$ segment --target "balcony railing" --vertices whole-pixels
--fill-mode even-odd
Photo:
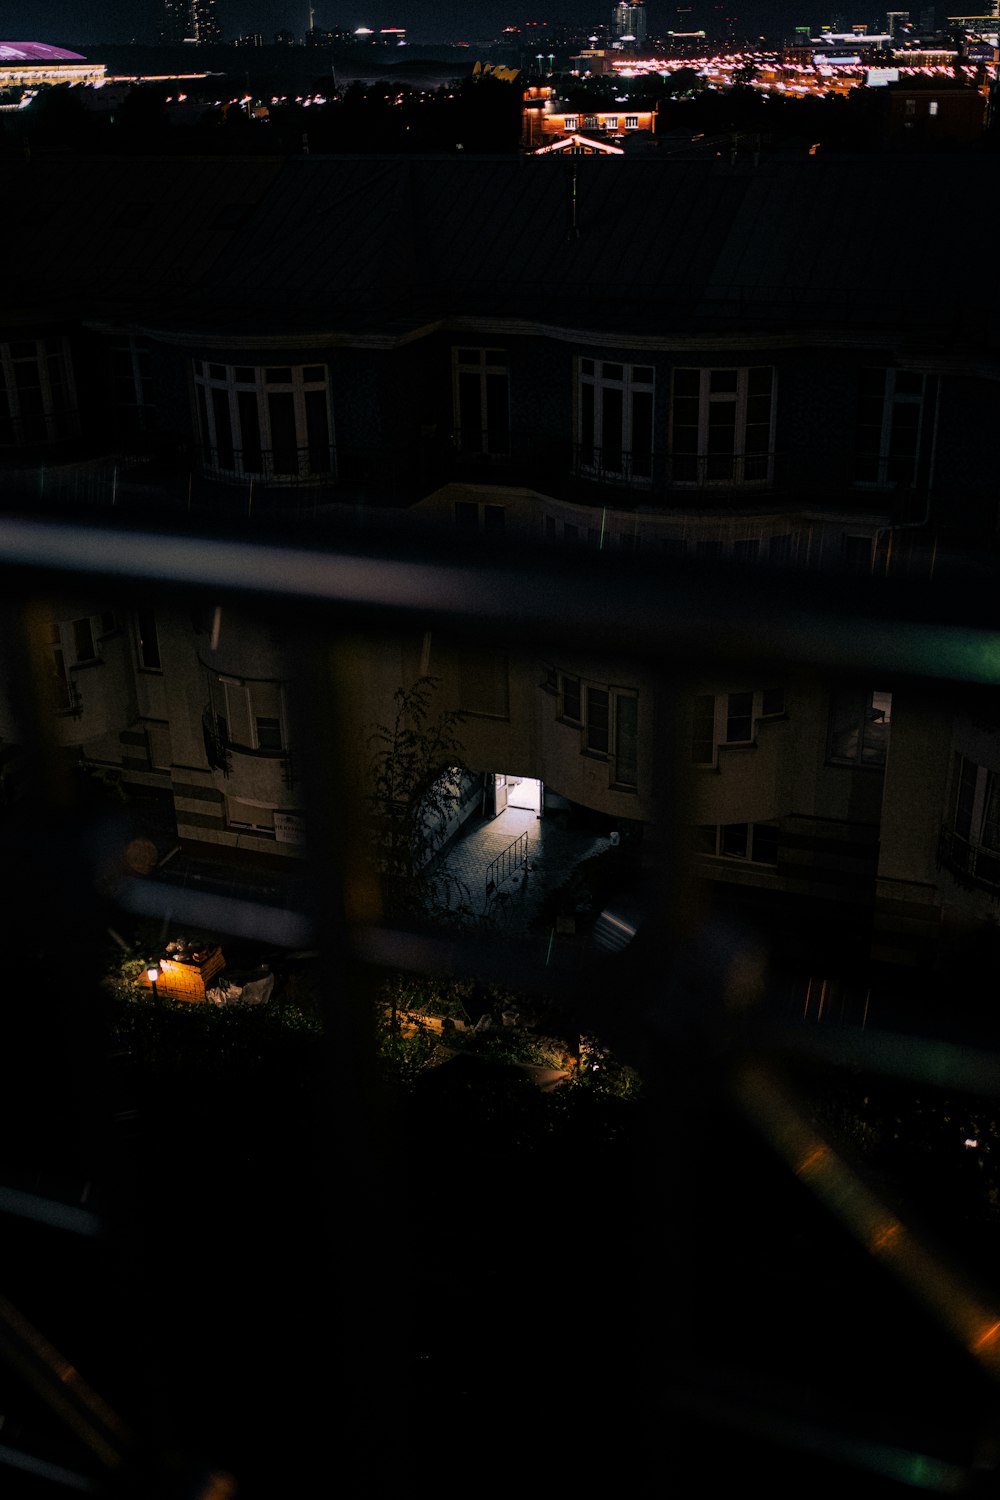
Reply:
[[[252,481],[264,484],[290,486],[330,481],[336,472],[336,449],[331,443],[313,443],[308,445],[265,448],[261,446],[238,448],[228,445],[205,446],[199,449],[200,466],[205,474],[215,478],[243,483]]]

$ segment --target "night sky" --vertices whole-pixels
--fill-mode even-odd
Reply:
[[[407,0],[316,0],[316,23],[332,29],[405,25],[413,41],[472,41],[496,35],[504,24],[519,24],[526,19],[558,19],[590,25],[609,21],[613,0],[556,0],[533,11],[519,0]],[[0,0],[0,39],[33,40],[64,45],[155,40],[161,8],[157,0],[23,0],[17,4]],[[278,29],[287,28],[299,36],[307,28],[309,0],[217,0],[217,12],[226,38],[248,31],[259,31],[268,41]],[[735,12],[751,29],[784,31],[795,25],[818,21],[823,0],[752,0],[752,4],[734,4]],[[651,31],[674,27],[677,0],[648,0]],[[849,19],[869,20],[868,10],[877,11],[877,6],[854,6]],[[690,0],[693,11],[708,10],[712,0]],[[851,8],[837,3],[838,11]]]

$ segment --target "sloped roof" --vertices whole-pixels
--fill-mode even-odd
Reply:
[[[29,162],[5,163],[4,183],[9,202],[17,204],[18,230],[0,248],[0,268],[4,273],[4,303],[27,310],[64,306],[68,313],[100,313],[104,308],[158,305],[180,308],[190,299],[216,259],[226,251],[282,167],[276,158],[142,158],[38,156]]]
[[[81,62],[86,60],[82,55],[44,43],[19,42],[0,42],[0,64],[18,62]]]
[[[7,168],[7,198],[19,205],[19,230],[0,247],[5,308],[66,306],[203,332],[380,334],[443,317],[506,317],[574,328],[685,336],[788,327],[957,327],[981,342],[984,314],[968,298],[968,245],[981,239],[983,190],[993,159],[975,155],[808,157],[732,165],[725,159],[332,157],[37,160]]]

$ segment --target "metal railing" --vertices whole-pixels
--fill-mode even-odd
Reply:
[[[528,866],[528,836],[525,832],[520,834],[486,866],[484,881],[486,897],[488,903],[503,884],[510,880],[520,870],[526,871]]]

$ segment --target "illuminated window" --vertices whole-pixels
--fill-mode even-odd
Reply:
[[[617,116],[606,116],[604,122],[605,128],[609,130],[617,130],[619,125],[619,120]]]
[[[857,421],[856,482],[884,486],[910,485],[915,481],[921,445],[926,378],[923,374],[893,369],[866,369],[861,371]]]
[[[772,473],[774,408],[774,369],[766,367],[675,369],[673,377],[673,395],[671,413],[671,475],[677,484],[740,485],[768,482]]]
[[[885,767],[890,731],[892,697],[890,692],[878,691],[841,690],[834,694],[831,711],[830,744],[830,759],[875,767]]]
[[[648,484],[652,476],[652,460],[654,372],[652,367],[581,358],[578,365],[578,467],[582,472],[610,479],[627,480]]]
[[[333,474],[334,463],[325,365],[281,367],[226,366],[195,360],[195,383],[204,466],[208,471],[232,477],[257,477],[280,481]]]
[[[43,340],[26,339],[0,344],[0,448],[42,444],[75,436],[78,430],[75,391],[67,339],[55,338]]]
[[[930,101],[928,105],[928,114],[935,117],[939,111],[939,105],[937,101]]]
[[[489,455],[508,455],[510,450],[508,363],[506,350],[481,348],[454,348],[453,353],[453,390],[455,445],[463,453]]]
[[[564,126],[567,131],[575,131],[578,127],[578,117],[567,115],[564,120]]]
[[[595,129],[598,125],[598,118],[594,115],[588,115],[584,117],[584,127],[588,129]]]
[[[637,129],[639,125],[639,119],[638,115],[626,115],[624,119],[624,124],[626,129]]]

